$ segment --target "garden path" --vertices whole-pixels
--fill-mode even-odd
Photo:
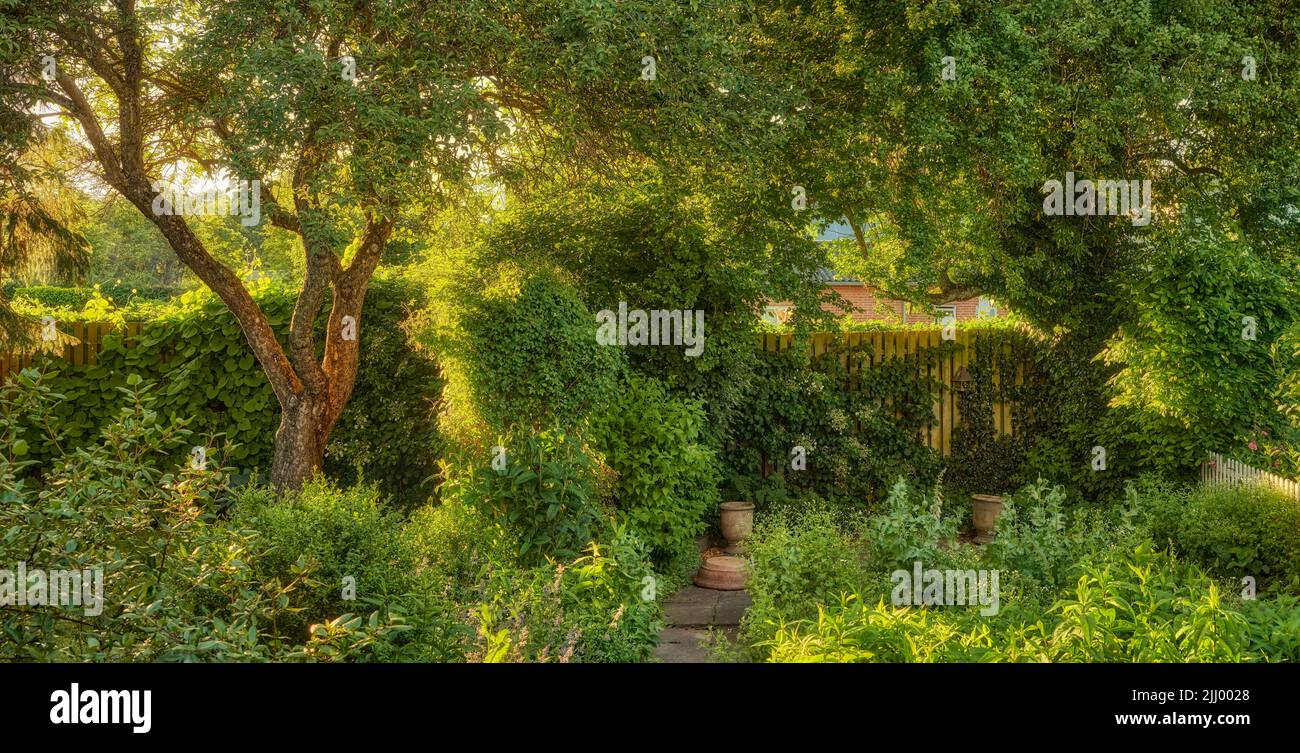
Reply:
[[[711,661],[706,641],[711,627],[719,628],[730,640],[734,640],[740,619],[753,601],[746,591],[719,591],[690,585],[664,601],[666,627],[661,633],[655,656],[665,663],[705,663]]]

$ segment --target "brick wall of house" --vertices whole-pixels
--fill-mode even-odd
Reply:
[[[897,320],[902,317],[904,309],[902,302],[879,297],[873,288],[863,285],[837,285],[831,284],[829,288],[840,295],[847,304],[847,308],[838,308],[830,304],[824,304],[822,308],[841,316],[850,313],[855,321],[872,320]]]
[[[854,321],[876,321],[899,322],[907,324],[922,324],[933,323],[938,320],[928,310],[918,306],[882,296],[873,287],[857,283],[841,283],[831,282],[827,287],[838,293],[845,302],[838,307],[831,304],[823,304],[823,309],[831,312],[838,318],[850,313]],[[978,319],[979,297],[947,303],[955,308],[957,321]],[[770,307],[780,310],[790,307],[789,301],[770,303]],[[1003,315],[1003,311],[999,309],[998,316]]]
[[[832,310],[839,316],[850,313],[855,321],[877,320],[898,321],[908,324],[932,323],[936,318],[927,310],[918,306],[879,296],[878,292],[869,286],[858,284],[831,284],[829,287],[840,295],[852,309],[848,312],[826,305],[826,310]],[[979,297],[948,303],[956,308],[956,317],[959,322],[978,318]]]

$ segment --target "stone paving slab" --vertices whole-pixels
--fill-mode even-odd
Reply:
[[[740,624],[741,619],[752,604],[752,599],[747,592],[740,591],[738,592],[722,592],[736,595],[732,597],[720,597],[715,609],[714,619],[711,624],[723,626],[735,626]]]
[[[664,663],[710,663],[714,661],[709,652],[708,643],[710,632],[707,627],[668,627],[660,635],[660,641],[653,655]],[[737,629],[733,627],[725,627],[717,629],[728,641],[736,640]]]
[[[731,626],[738,625],[743,614],[752,604],[752,599],[746,591],[722,591],[702,588],[691,585],[664,601],[665,619],[669,626]]]
[[[654,656],[665,663],[707,663],[709,658],[708,651],[702,644],[708,636],[707,630],[699,628],[668,627],[660,634],[659,643],[654,652]]]

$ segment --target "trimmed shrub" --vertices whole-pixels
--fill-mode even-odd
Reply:
[[[582,425],[591,410],[611,396],[624,362],[620,349],[599,345],[595,338],[595,320],[572,288],[549,274],[531,274],[519,279],[506,273],[485,291],[462,289],[460,301],[436,301],[437,317],[446,316],[445,333],[424,336],[434,342],[448,379],[446,411],[442,419],[445,432],[462,448],[485,449],[495,436],[518,429],[539,431],[555,427],[571,433]]]
[[[99,295],[119,308],[138,302],[164,302],[177,292],[165,287],[133,287],[124,284],[103,283],[88,287],[70,287],[42,285],[24,287],[18,286],[6,290],[6,297],[23,300],[46,308],[79,311]]]
[[[286,580],[301,560],[311,565],[319,582],[317,586],[299,591],[292,603],[300,612],[279,627],[306,640],[308,626],[354,611],[355,605],[345,596],[344,578],[353,578],[356,599],[367,599],[383,606],[390,605],[395,597],[413,590],[415,563],[410,550],[403,546],[400,517],[380,507],[378,491],[371,487],[340,488],[318,476],[298,491],[279,497],[269,487],[251,486],[241,490],[236,499],[236,519],[261,533],[271,550],[258,561],[257,568],[267,579]]]
[[[23,299],[49,308],[79,310],[83,308],[95,295],[95,290],[91,288],[79,288],[48,286],[15,287],[7,296],[13,299]]]

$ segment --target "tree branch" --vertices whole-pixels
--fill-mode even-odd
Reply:
[[[112,186],[120,191],[124,190],[126,183],[124,173],[113,146],[106,137],[89,103],[76,83],[67,73],[60,70],[56,75],[56,80],[67,95],[82,129],[105,173],[105,180]]]

